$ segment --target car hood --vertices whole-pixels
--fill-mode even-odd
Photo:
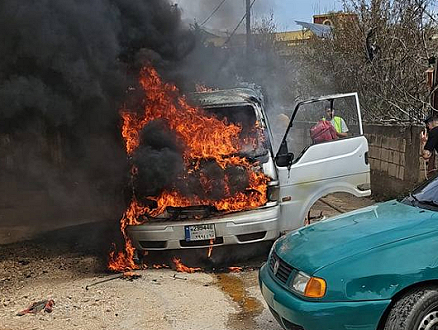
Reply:
[[[433,231],[438,229],[438,212],[423,209],[394,201],[379,204],[344,214],[340,216],[323,221],[290,233],[279,239],[275,245],[275,250],[278,256],[293,267],[309,274],[313,274],[323,267],[365,251],[398,241]]]

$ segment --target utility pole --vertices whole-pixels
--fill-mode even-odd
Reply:
[[[251,8],[251,0],[246,0],[246,38],[247,56],[249,57],[251,50],[251,12],[250,14]]]
[[[438,103],[438,98],[437,91],[434,89],[437,88],[438,80],[437,74],[438,72],[438,60],[434,57],[429,57],[429,68],[426,72],[427,76],[427,83],[430,90],[430,100],[431,109],[429,115],[436,115],[436,111],[433,109],[437,109]],[[427,175],[426,173],[427,178],[431,177],[436,171],[436,154],[435,150],[433,150],[431,156],[427,161]]]

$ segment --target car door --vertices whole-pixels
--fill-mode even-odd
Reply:
[[[336,192],[346,192],[361,197],[370,195],[370,168],[367,157],[368,149],[368,144],[363,132],[359,102],[357,93],[349,93],[322,97],[299,102],[291,114],[291,118],[275,158],[280,188],[281,219],[279,225],[282,232],[292,230],[303,226],[305,218],[311,207],[318,199],[328,194]],[[321,120],[329,120],[322,117],[324,106],[343,108],[343,115],[347,117],[346,122],[350,131],[347,137],[320,143],[311,142],[309,129]],[[297,158],[291,151],[296,151],[302,149]]]

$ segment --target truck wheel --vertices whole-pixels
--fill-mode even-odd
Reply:
[[[418,288],[408,293],[398,300],[391,309],[385,324],[384,330],[433,330],[438,329],[438,287],[428,287],[424,288]]]

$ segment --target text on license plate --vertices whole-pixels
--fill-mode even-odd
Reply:
[[[186,241],[194,241],[201,240],[214,239],[215,237],[215,229],[214,224],[203,224],[199,225],[185,226],[185,237]]]

